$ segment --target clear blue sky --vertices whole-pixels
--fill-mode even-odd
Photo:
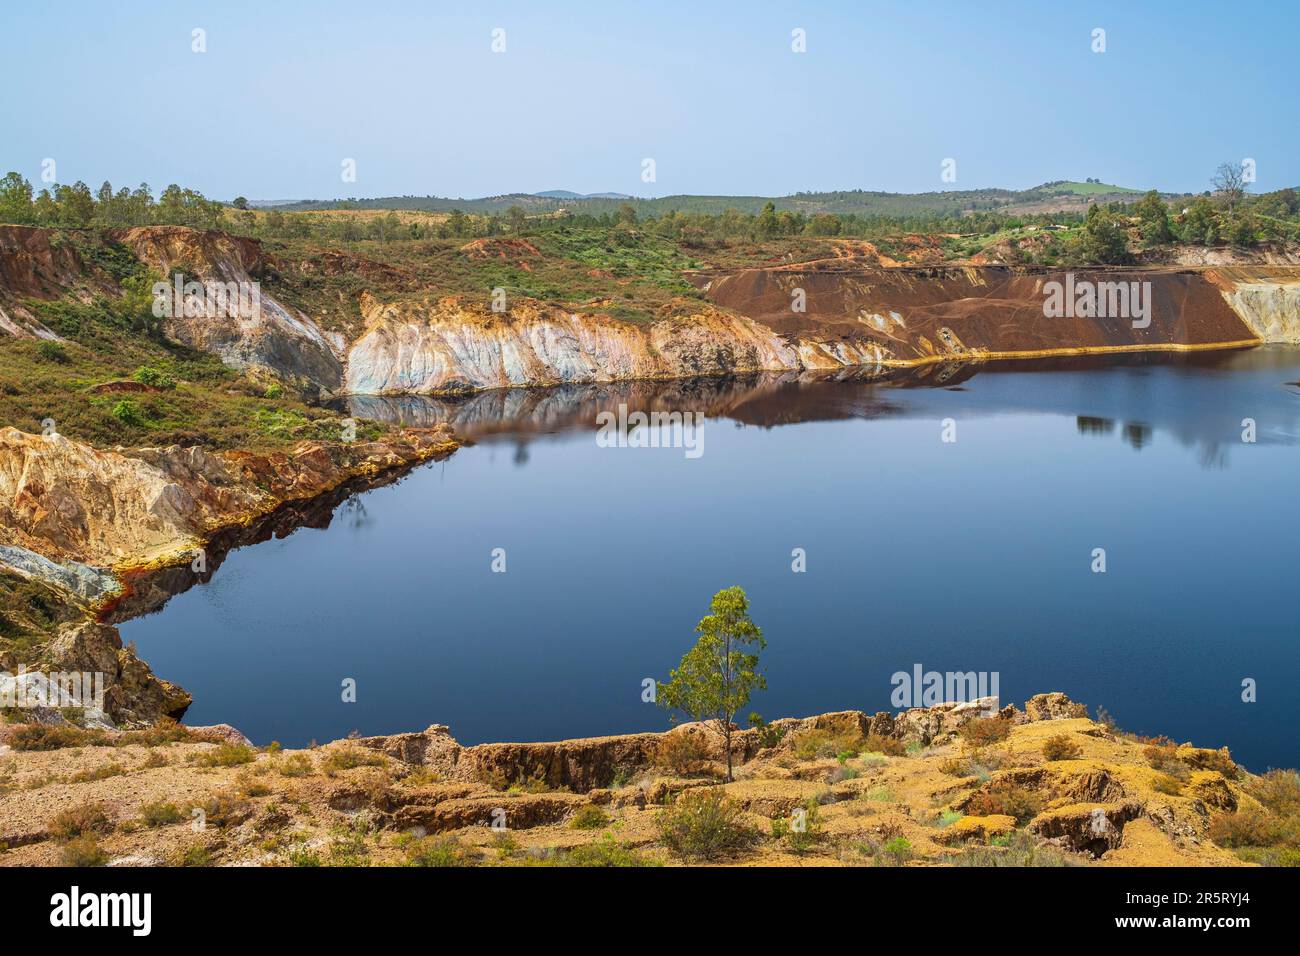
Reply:
[[[1296,83],[1300,4],[1278,0],[1236,4],[1164,0],[1117,2],[738,2],[658,0],[589,2],[270,2],[174,0],[76,3],[5,3],[0,14],[0,172],[15,168],[36,182],[44,157],[57,159],[58,180],[121,185],[183,183],[216,198],[323,198],[401,194],[467,196],[563,188],[585,192],[766,194],[857,188],[904,191],[991,186],[1022,188],[1047,180],[1098,177],[1107,182],[1180,191],[1203,189],[1219,161],[1256,159],[1259,191],[1300,184]],[[791,53],[791,29],[807,30],[807,53]],[[940,162],[957,159],[957,182],[940,182]],[[191,53],[192,29],[206,29],[207,53]],[[641,183],[641,160],[656,159],[657,182]],[[506,29],[506,53],[491,53],[491,30]],[[340,162],[357,161],[357,182],[341,182]],[[1105,28],[1107,52],[1092,53],[1091,31]]]

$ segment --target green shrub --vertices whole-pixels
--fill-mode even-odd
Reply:
[[[116,419],[126,425],[139,426],[145,423],[139,406],[130,399],[121,399],[113,405],[111,413]]]
[[[802,814],[792,812],[789,818],[783,817],[774,818],[771,823],[772,835],[775,840],[784,840],[791,852],[801,855],[812,849],[823,837],[819,814],[819,805],[816,799],[809,799],[800,809]]]
[[[184,815],[178,806],[168,802],[158,801],[142,805],[140,809],[140,820],[143,825],[150,828],[166,826],[177,823],[184,819]]]
[[[675,855],[692,860],[711,860],[734,854],[752,846],[757,837],[756,830],[744,821],[742,807],[727,798],[721,789],[711,787],[685,792],[672,805],[660,811],[656,820],[660,841]]]
[[[438,838],[432,837],[410,839],[405,848],[405,865],[415,867],[459,867],[472,865],[472,857],[456,839],[451,837]]]
[[[42,360],[59,364],[67,364],[70,360],[66,351],[61,343],[49,340],[41,340],[36,347],[37,356]]]
[[[327,774],[363,766],[382,766],[386,762],[384,757],[379,753],[354,745],[345,745],[330,749],[320,763],[322,768]]]
[[[756,730],[760,746],[765,749],[777,746],[786,735],[786,728],[768,723],[758,713],[754,712],[749,715],[749,723]]]
[[[175,380],[169,373],[148,365],[138,367],[133,375],[134,380],[142,384],[156,388],[167,389],[173,389],[177,385]]]
[[[256,751],[245,744],[223,743],[214,749],[200,755],[196,761],[199,766],[208,767],[225,767],[241,765],[253,761],[256,757]]]
[[[93,835],[86,834],[69,840],[61,849],[60,854],[61,865],[69,867],[100,867],[106,865],[109,858],[107,853],[101,848]]]
[[[893,865],[902,865],[915,856],[912,845],[905,837],[897,836],[887,841],[881,848],[881,854],[884,858],[884,861]]]
[[[611,834],[605,834],[600,840],[573,848],[568,855],[567,861],[572,865],[580,867],[617,867],[624,868],[651,865],[630,847],[615,840]]]
[[[835,731],[823,728],[811,728],[791,734],[791,746],[795,756],[802,760],[837,757],[842,754],[856,755],[864,749],[866,741],[860,734],[852,731]]]
[[[315,768],[311,758],[308,754],[299,752],[285,756],[274,763],[274,769],[284,777],[300,777],[312,774]]]
[[[610,818],[601,807],[594,805],[588,805],[580,808],[574,815],[570,821],[570,826],[575,829],[585,830],[598,829],[609,824]]]
[[[178,865],[184,867],[206,867],[212,865],[213,859],[211,851],[201,844],[192,844],[184,849],[179,856]]]

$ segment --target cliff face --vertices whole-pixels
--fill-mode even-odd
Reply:
[[[483,304],[448,297],[383,304],[368,299],[362,304],[367,328],[348,353],[345,390],[361,394],[437,393],[521,386],[724,374],[798,366],[797,353],[769,329],[747,319],[704,307],[694,315],[637,326],[600,317],[575,315],[528,300],[515,304],[508,315],[495,315]]]
[[[310,441],[285,454],[211,453],[193,446],[109,451],[96,449],[57,435],[30,435],[13,428],[0,429],[0,563],[27,577],[38,577],[91,603],[104,600],[115,585],[114,574],[145,566],[190,560],[192,553],[221,528],[245,525],[290,501],[314,498],[355,477],[368,477],[451,452],[457,446],[448,429],[409,430],[393,441],[339,444]]]
[[[1231,308],[1263,342],[1300,344],[1300,271],[1255,266],[1210,270],[1206,275],[1207,280],[1217,287]]]
[[[172,313],[163,326],[167,335],[178,342],[218,355],[226,365],[242,370],[255,370],[298,386],[329,394],[339,390],[343,373],[338,353],[342,343],[326,335],[311,318],[285,305],[259,287],[268,265],[258,241],[214,232],[202,233],[182,227],[140,227],[112,232],[111,236],[132,250],[139,259],[167,279],[179,271],[187,282],[232,284],[237,289],[258,288],[256,307],[251,307],[252,293],[232,302],[230,314],[216,317],[188,316],[174,294],[170,294]]]
[[[940,361],[1128,351],[1233,347],[1264,342],[1300,342],[1300,270],[1287,264],[1049,272],[994,266],[885,267],[856,253],[838,258],[695,277],[710,301],[679,300],[670,316],[637,325],[588,310],[580,316],[530,299],[513,299],[506,314],[494,314],[484,299],[391,293],[385,301],[361,292],[362,327],[327,334],[313,319],[262,290],[256,310],[240,303],[232,315],[187,317],[175,301],[164,330],[175,340],[218,355],[230,366],[262,373],[309,392],[385,395],[453,393],[504,387],[917,364]],[[23,299],[112,292],[106,279],[48,230],[0,226],[0,333],[53,336],[22,307]],[[160,275],[245,287],[282,268],[255,240],[176,227],[142,227],[107,233]],[[1048,317],[1043,310],[1052,283],[1122,283],[1137,293],[1150,322],[1140,315]],[[311,266],[386,283],[400,270],[326,252]],[[415,277],[400,274],[408,288]]]

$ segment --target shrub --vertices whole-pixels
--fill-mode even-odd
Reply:
[[[1284,841],[1289,836],[1283,822],[1259,809],[1251,808],[1217,815],[1211,821],[1208,831],[1209,837],[1215,844],[1226,847],[1264,847],[1273,846]]]
[[[1190,772],[1188,767],[1178,756],[1176,744],[1167,738],[1156,738],[1148,745],[1143,748],[1144,757],[1152,768],[1169,775],[1179,780],[1186,780]]]
[[[1174,796],[1178,796],[1182,795],[1183,789],[1183,783],[1176,778],[1168,774],[1160,773],[1155,778],[1152,783],[1152,788],[1158,792],[1167,795]]]
[[[60,852],[60,859],[61,865],[71,867],[102,867],[108,862],[108,854],[101,848],[93,835],[88,833],[72,839],[63,846]]]
[[[769,748],[777,746],[786,735],[786,728],[768,723],[762,719],[761,715],[755,712],[749,715],[749,721],[752,727],[756,730],[761,748]]]
[[[432,837],[410,839],[405,848],[405,865],[415,867],[458,867],[472,865],[472,857],[456,839],[451,837],[438,838]]]
[[[819,805],[816,799],[809,799],[800,809],[802,813],[792,813],[790,818],[779,817],[772,820],[772,837],[777,840],[785,840],[790,850],[796,854],[802,855],[810,850],[823,836],[819,815]]]
[[[1041,845],[1030,835],[1024,832],[994,837],[989,846],[968,848],[957,854],[945,856],[942,862],[958,866],[991,867],[1058,867],[1086,865],[1078,859],[1070,856],[1050,846]]]
[[[1005,740],[1011,732],[1011,721],[1001,717],[992,718],[975,718],[962,725],[958,732],[960,737],[970,746],[974,748],[981,748]]]
[[[575,829],[586,830],[598,829],[608,824],[611,819],[600,806],[588,805],[580,808],[574,815],[570,822],[570,826]]]
[[[287,853],[287,859],[290,865],[297,868],[317,868],[324,865],[319,853],[304,846],[291,848]]]
[[[112,406],[111,414],[123,424],[135,426],[143,425],[143,417],[139,406],[130,399],[121,399]]]
[[[875,733],[871,733],[866,738],[862,749],[870,753],[883,754],[887,756],[902,756],[910,751],[911,745],[905,745],[901,739],[885,736]]]
[[[1225,750],[1216,750],[1194,749],[1187,753],[1183,761],[1198,769],[1218,772],[1229,779],[1236,779],[1240,770]]]
[[[187,808],[193,816],[193,810],[201,810],[205,824],[223,828],[241,823],[251,815],[252,809],[248,801],[232,790],[225,790],[213,794],[203,800],[194,802]]]
[[[253,761],[257,753],[249,746],[242,744],[223,743],[214,749],[200,755],[196,761],[199,766],[208,767],[225,767],[241,765]]]
[[[707,747],[700,735],[678,731],[666,734],[661,740],[655,751],[654,764],[675,774],[680,775],[699,772],[707,757]]]
[[[165,826],[177,823],[184,819],[184,815],[178,806],[168,802],[158,801],[140,806],[140,820],[143,825],[151,828]]]
[[[310,756],[304,753],[296,753],[285,756],[274,764],[274,769],[284,777],[299,777],[309,775],[314,772],[314,766]]]
[[[978,816],[1005,815],[1014,817],[1019,825],[1026,823],[1041,811],[1045,802],[1042,795],[1008,780],[995,780],[982,790],[972,794],[964,810],[969,814]]]
[[[1045,759],[1051,761],[1078,759],[1082,753],[1082,747],[1067,734],[1061,733],[1048,738],[1042,746],[1042,752]]]
[[[651,865],[630,847],[615,840],[611,834],[605,834],[600,840],[573,848],[568,855],[568,862],[577,867],[637,867]]]
[[[727,798],[719,788],[709,788],[683,793],[673,805],[659,812],[656,822],[661,842],[673,853],[687,859],[711,860],[738,852],[751,846],[757,837],[755,830],[744,821],[742,807]]]
[[[135,381],[155,388],[170,389],[175,388],[176,383],[174,378],[169,374],[151,366],[146,365],[138,368],[133,375]]]
[[[184,867],[206,867],[212,865],[214,859],[210,850],[201,844],[194,844],[185,848],[179,855],[178,865]]]
[[[67,842],[75,838],[96,833],[107,833],[113,831],[114,825],[102,803],[88,802],[62,811],[52,819],[49,826],[51,837],[60,842]]]
[[[1269,810],[1280,815],[1291,816],[1300,815],[1300,775],[1294,770],[1279,770],[1270,771],[1253,781],[1246,787],[1247,791]]]
[[[882,861],[894,865],[902,865],[914,857],[913,845],[904,837],[898,836],[887,841],[881,848],[881,856],[885,859]]]
[[[70,360],[62,344],[49,340],[42,340],[37,344],[36,351],[39,359],[60,364],[65,364]]]
[[[321,761],[321,767],[328,774],[363,766],[382,766],[386,761],[382,755],[358,746],[346,745],[331,749]]]
[[[87,741],[88,733],[74,726],[60,725],[24,724],[13,730],[9,742],[15,751],[46,751],[82,745]]]
[[[950,757],[943,760],[939,763],[938,767],[941,772],[947,775],[958,777],[963,777],[972,775],[973,771],[972,763],[968,758],[956,757]]]
[[[855,732],[835,731],[823,728],[810,728],[791,735],[792,750],[797,758],[806,760],[811,759],[836,757],[842,754],[855,755],[862,751],[865,742],[863,737]]]

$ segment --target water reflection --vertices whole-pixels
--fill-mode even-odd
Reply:
[[[646,381],[486,391],[457,397],[401,396],[351,396],[338,403],[352,416],[411,426],[449,425],[470,441],[513,441],[516,465],[528,463],[527,443],[539,437],[595,427],[598,413],[625,405],[632,411],[691,411],[749,426],[769,428],[806,422],[854,419],[977,417],[1022,413],[1074,416],[1081,437],[1118,436],[1137,452],[1149,447],[1162,432],[1186,447],[1198,447],[1198,458],[1206,468],[1227,466],[1228,449],[1242,441],[1242,419],[1258,418],[1258,444],[1294,444],[1300,422],[1300,401],[1277,402],[1279,389],[1290,399],[1300,399],[1300,350],[1282,346],[1208,353],[1158,353],[986,363],[942,364],[909,369],[867,368],[652,382]]]

